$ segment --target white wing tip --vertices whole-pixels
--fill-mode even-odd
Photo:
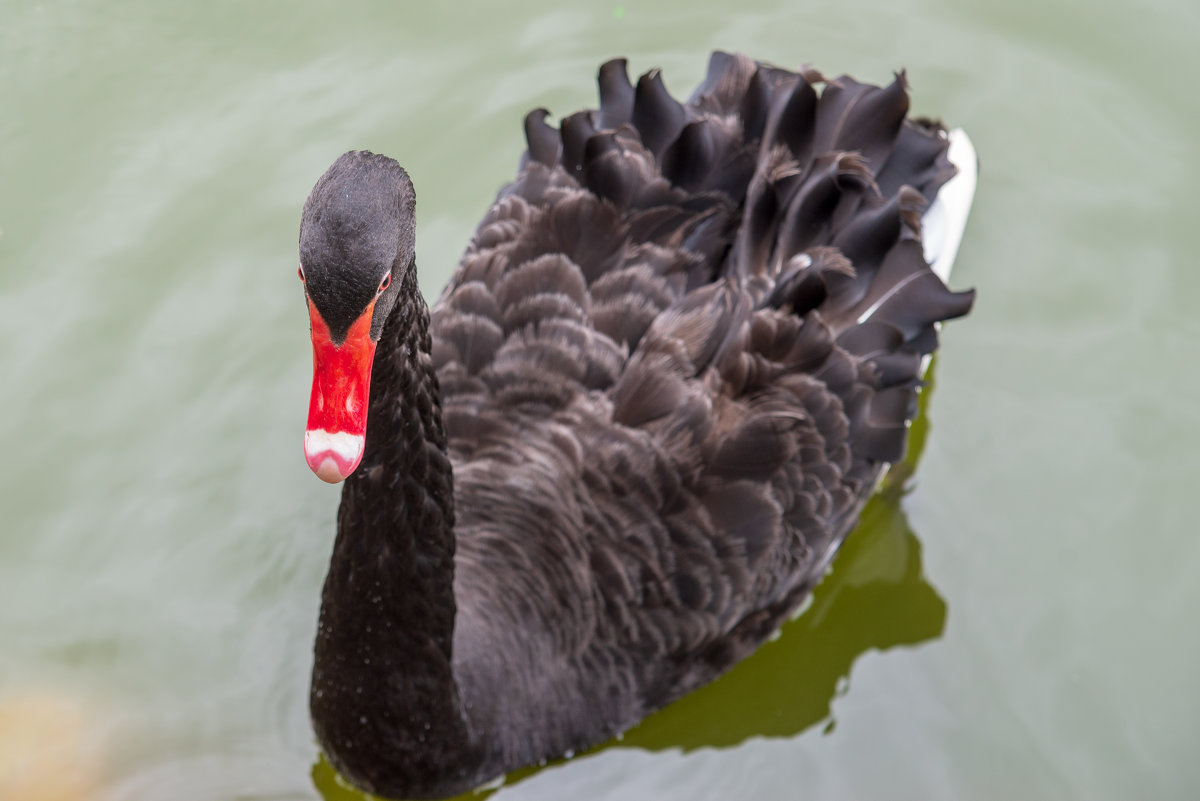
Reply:
[[[924,215],[922,220],[924,253],[933,270],[943,281],[947,283],[963,235],[976,189],[978,168],[977,154],[970,139],[962,129],[954,129],[949,134],[948,160],[957,168],[957,174],[941,187],[936,198]]]

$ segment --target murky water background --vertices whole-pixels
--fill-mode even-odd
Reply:
[[[984,161],[980,190],[954,279],[981,292],[974,315],[946,329],[920,465],[877,501],[808,612],[739,671],[649,721],[619,744],[502,788],[497,799],[1192,798],[1200,791],[1199,548],[1195,518],[1200,419],[1197,159],[1200,8],[1188,0],[1143,3],[913,0],[824,2],[498,4],[49,2],[0,4],[0,782],[36,774],[24,798],[208,801],[353,798],[319,765],[305,710],[311,642],[338,495],[307,470],[300,450],[310,368],[307,322],[295,272],[299,208],[316,178],[344,149],[369,148],[395,155],[411,170],[419,195],[418,257],[426,295],[436,295],[487,203],[516,169],[523,111],[541,104],[561,115],[594,101],[594,68],[609,55],[627,54],[636,73],[660,65],[675,94],[687,96],[715,46],[880,82],[906,66],[919,111],[968,128]]]

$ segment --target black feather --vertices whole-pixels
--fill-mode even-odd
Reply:
[[[313,304],[343,326],[376,295],[380,271],[395,263],[393,287],[383,294],[363,465],[346,481],[318,636],[311,703],[316,733],[332,763],[357,785],[382,796],[437,797],[464,791],[505,771],[598,743],[729,668],[774,632],[818,581],[887,462],[901,458],[916,398],[922,356],[936,348],[938,322],[967,313],[974,295],[949,291],[922,258],[919,212],[952,174],[940,125],[907,119],[908,98],[903,75],[884,88],[759,64],[744,56],[713,53],[706,77],[686,105],[670,97],[657,70],[630,84],[622,58],[599,68],[599,108],[570,114],[554,130],[540,108],[525,117],[526,152],[518,175],[486,213],[448,287],[429,314],[416,288],[412,189],[395,161],[370,154],[347,155],[318,184],[303,214],[301,252]]]

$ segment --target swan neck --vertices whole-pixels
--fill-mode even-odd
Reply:
[[[346,480],[338,516],[338,532],[323,594],[310,702],[314,727],[330,762],[350,779],[380,795],[420,795],[425,777],[445,788],[446,766],[453,766],[469,790],[480,758],[471,738],[452,668],[452,643],[455,617],[454,578],[453,485],[442,422],[437,378],[430,358],[429,313],[416,287],[415,265],[405,272],[399,298],[381,334],[372,377],[365,450],[361,466]]]

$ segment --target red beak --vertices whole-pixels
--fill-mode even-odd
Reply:
[[[343,343],[339,347],[332,340],[329,328],[310,298],[309,304],[314,360],[314,371],[308,420],[304,443],[306,459],[310,467],[319,478],[330,483],[340,482],[352,473],[361,461],[365,442],[371,371],[376,344],[370,337],[374,300],[351,326]]]

